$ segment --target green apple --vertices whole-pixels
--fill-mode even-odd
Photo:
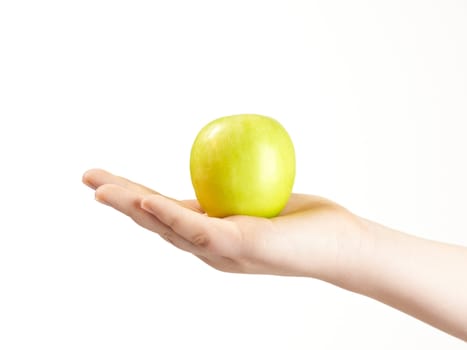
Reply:
[[[290,196],[295,178],[295,153],[293,144],[289,135],[282,125],[273,118],[252,114],[243,114],[231,116],[222,117],[207,124],[198,134],[191,149],[190,164],[191,180],[198,200],[202,208],[209,216],[222,217],[234,215],[247,215],[265,217],[273,217],[279,214],[286,204]]]

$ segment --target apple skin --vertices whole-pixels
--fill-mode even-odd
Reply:
[[[221,217],[236,215],[246,215],[271,218],[279,214],[286,204],[291,194],[295,177],[295,150],[290,136],[281,124],[273,118],[254,114],[243,114],[218,118],[207,124],[198,134],[192,146],[190,160],[190,170],[192,183],[199,203],[208,216]]]

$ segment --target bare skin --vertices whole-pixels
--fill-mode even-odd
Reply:
[[[221,219],[209,217],[204,213],[196,200],[178,200],[164,196],[151,189],[100,169],[94,169],[84,173],[83,182],[95,191],[95,199],[129,216],[139,225],[158,234],[164,239],[178,248],[193,254],[206,263],[219,270],[227,272],[299,276],[317,278],[383,302],[467,342],[467,248],[428,240],[405,234],[359,217],[339,205],[321,197],[303,194],[293,194],[285,208],[279,216],[271,219],[243,216],[233,216]]]

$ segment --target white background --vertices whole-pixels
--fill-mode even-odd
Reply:
[[[193,197],[188,168],[190,146],[198,130],[208,121],[221,116],[240,113],[259,113],[275,117],[286,127],[294,140],[298,161],[295,191],[322,195],[340,203],[357,214],[407,232],[432,239],[467,245],[466,203],[467,31],[467,5],[465,1],[188,1],[1,1],[0,5],[0,208],[0,349],[382,349],[464,349],[466,344],[380,303],[313,279],[223,274],[171,246],[118,213],[93,201],[93,192],[81,184],[81,174],[90,167],[102,167],[176,197]]]

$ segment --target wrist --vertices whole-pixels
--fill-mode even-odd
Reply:
[[[374,253],[375,241],[375,237],[374,233],[376,228],[374,223],[351,213],[350,212],[343,228],[336,236],[336,245],[335,272],[332,276],[330,282],[340,287],[357,293],[364,294],[367,287],[368,275],[370,273],[372,257]]]

